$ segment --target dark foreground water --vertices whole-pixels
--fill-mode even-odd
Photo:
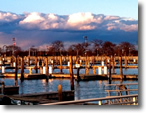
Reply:
[[[22,83],[19,79],[18,81],[19,89],[19,94],[37,93],[42,92],[48,92],[57,91],[59,83],[60,84],[61,84],[64,91],[66,90],[70,90],[70,80],[68,79],[49,79],[48,84],[45,79],[42,80],[24,80]],[[107,92],[105,92],[105,84],[108,84],[108,80],[96,80],[92,81],[80,81],[78,84],[77,81],[74,81],[75,93],[75,100],[82,99],[95,98],[104,97],[108,96]],[[0,78],[0,79],[4,81],[6,85],[14,85],[14,79],[6,78],[4,79]],[[138,83],[138,81],[123,81],[123,83]],[[132,85],[134,86],[130,86],[130,88],[134,89],[138,89],[138,86],[136,85]],[[112,81],[112,84],[116,84],[120,83],[120,81]],[[130,94],[138,94],[138,91],[133,91],[135,92],[131,92]]]

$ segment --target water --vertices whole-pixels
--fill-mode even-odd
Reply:
[[[63,85],[62,86],[63,91],[68,90],[70,90],[70,80],[68,79],[49,79],[48,84],[45,79],[41,80],[24,80],[22,83],[19,79],[18,81],[19,89],[19,94],[40,93],[38,92],[48,92],[57,91],[58,87],[59,84]],[[94,80],[92,81],[80,81],[79,83],[76,81],[74,81],[75,93],[75,100],[82,99],[97,98],[104,97],[108,96],[107,92],[105,92],[105,84],[108,84],[108,81],[106,80]],[[6,85],[14,85],[14,79],[10,78],[7,78],[3,79]],[[138,81],[123,81],[123,83],[138,83]],[[112,81],[112,84],[116,84],[121,82],[120,81]],[[131,86],[131,88],[136,89],[138,89],[138,86],[134,85],[135,86]],[[138,94],[138,92],[136,91],[132,92],[129,94]]]
[[[19,94],[40,93],[38,92],[48,92],[57,91],[59,83],[60,85],[61,83],[63,90],[63,91],[68,90],[70,90],[70,79],[49,79],[48,84],[45,79],[39,80],[25,80],[22,82],[18,79],[19,90]],[[82,99],[96,98],[105,97],[109,95],[107,94],[109,93],[105,92],[105,84],[108,84],[108,80],[93,80],[91,81],[80,81],[79,83],[76,81],[74,81],[75,93],[75,100]],[[5,83],[5,85],[14,85],[15,81],[14,78],[0,78],[0,81],[4,81]],[[123,73],[126,74],[137,74],[138,76],[138,69],[126,69],[128,70],[123,69]],[[138,83],[138,81],[136,80],[134,81],[123,81],[123,83]],[[134,85],[129,87],[133,89],[138,89],[138,86]],[[118,84],[121,82],[119,81],[112,81],[112,84]],[[80,69],[80,73],[82,74],[85,73],[85,69]],[[63,69],[64,74],[65,73],[69,73],[69,70],[67,69]],[[118,74],[120,74],[120,69],[115,69],[115,72]],[[130,94],[138,94],[138,91],[132,91],[134,92],[130,92]],[[58,69],[56,69],[52,72],[60,72],[60,70]],[[6,70],[6,72],[14,72],[14,70]],[[92,68],[91,70],[90,68],[89,73],[92,74],[93,72]],[[76,73],[76,69],[73,69],[74,73],[75,75]],[[29,71],[27,70],[25,70],[25,73],[29,73]],[[32,70],[32,73],[35,73],[35,70]],[[96,69],[96,73],[98,73],[98,69]],[[112,93],[112,95],[116,95],[116,93]],[[17,71],[20,73],[20,70]],[[39,70],[38,71],[39,73]]]

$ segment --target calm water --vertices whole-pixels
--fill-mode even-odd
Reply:
[[[25,80],[21,83],[20,79],[19,81],[18,79],[18,85],[20,86],[19,90],[19,94],[35,93],[44,92],[48,92],[57,91],[58,88],[57,88],[59,84],[61,84],[64,91],[66,90],[70,90],[70,80],[68,79],[49,79],[48,84],[45,79],[42,80]],[[75,98],[76,100],[80,99],[95,98],[103,97],[108,96],[107,92],[105,92],[105,84],[108,84],[108,82],[107,80],[101,81],[103,80],[96,80],[92,81],[82,81],[78,83],[75,81],[74,80],[75,92]],[[14,79],[6,78],[2,81],[4,81],[6,85],[14,85]],[[138,83],[138,81],[123,81],[123,83]],[[137,90],[138,86],[134,85],[130,87]],[[112,81],[113,84],[118,83],[120,83],[120,81]],[[136,90],[135,92],[131,92],[131,94],[136,94],[138,93]],[[0,79],[2,80],[2,78]]]
[[[61,84],[64,91],[66,90],[70,90],[70,79],[49,79],[48,84],[45,79],[41,80],[25,80],[22,82],[18,79],[19,90],[19,94],[35,93],[44,92],[48,92],[57,91],[59,83],[60,84]],[[80,81],[78,84],[75,80],[74,82],[75,92],[75,98],[76,100],[81,99],[95,98],[104,97],[108,96],[107,92],[105,92],[105,84],[108,84],[108,80],[93,80],[91,81]],[[14,85],[15,80],[11,78],[0,78],[0,81],[4,81],[6,85]],[[126,69],[128,70],[123,69],[123,73],[126,74],[138,74],[138,69]],[[124,81],[121,83],[138,83],[138,81]],[[132,85],[134,86],[130,86],[130,88],[134,89],[138,89],[138,86],[136,85]],[[121,82],[119,81],[112,81],[112,84],[118,84]],[[67,69],[63,69],[64,74],[65,73],[69,73],[69,70]],[[115,72],[118,74],[120,74],[120,70],[119,69],[115,69]],[[135,92],[131,92],[130,94],[138,94],[138,91],[133,91]],[[81,69],[80,72],[81,73],[85,73],[85,69]],[[59,69],[55,69],[54,72],[60,72],[60,70]],[[8,72],[14,72],[14,70],[5,70]],[[89,72],[91,74],[94,72],[90,69]],[[27,70],[25,70],[25,73],[29,73],[29,71]],[[74,69],[74,73],[76,73],[76,69]],[[96,73],[98,73],[98,69],[97,68]],[[35,73],[34,69],[32,72]],[[115,95],[115,93],[111,94],[114,95]],[[19,71],[20,73],[20,70]]]

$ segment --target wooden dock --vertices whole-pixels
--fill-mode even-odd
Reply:
[[[10,95],[19,94],[19,86],[5,86],[3,90],[4,95]],[[2,86],[0,86],[0,95],[2,92]]]
[[[27,57],[28,56],[22,57],[16,57],[12,56],[14,57],[5,57],[3,63],[0,67],[2,70],[2,75],[5,77],[14,77],[15,79],[19,78],[24,79],[39,79],[58,78],[71,78],[73,75],[73,78],[78,78],[80,75],[81,80],[83,80],[90,79],[88,80],[97,79],[109,79],[107,78],[114,79],[138,79],[138,75],[123,75],[123,73],[122,69],[125,68],[125,69],[130,68],[138,68],[138,65],[128,65],[128,61],[131,62],[133,61],[133,63],[138,63],[138,56],[123,56],[121,57],[117,56],[113,58],[114,57],[102,56],[89,56],[85,57],[81,56],[80,57],[72,56],[66,57],[68,56],[58,56],[52,57],[48,56],[44,57],[39,56]],[[115,73],[115,68],[120,68],[120,75],[114,74],[111,73]],[[16,71],[12,73],[8,72],[10,73],[5,72],[5,69],[12,69]],[[70,72],[68,74],[64,74],[63,71],[63,69],[69,69]],[[85,74],[80,74],[79,71],[81,69],[85,69]],[[60,73],[54,73],[53,70],[55,69],[59,69],[60,71]],[[76,69],[77,71],[77,75],[73,74],[73,69]],[[28,69],[29,71],[29,73],[24,73],[24,69]],[[89,69],[91,69],[93,70],[93,74],[89,74]],[[22,70],[21,71],[21,73],[18,73],[18,69]],[[96,69],[98,69],[98,73],[96,73]],[[34,72],[36,73],[32,73],[32,70],[36,71]],[[102,71],[104,68],[104,73],[102,73]],[[101,63],[100,64],[102,65],[95,65],[97,64]],[[6,64],[10,66],[5,66]],[[72,58],[72,62],[71,64],[71,60]],[[39,72],[38,74],[38,70],[39,68]],[[109,72],[106,71],[108,70]]]
[[[30,103],[34,105],[49,103],[58,102],[61,100],[59,100],[59,96],[58,92],[43,92],[41,93],[35,93],[29,94],[13,95],[0,95],[0,98],[4,97],[5,96],[6,96],[12,99],[12,100],[16,100],[21,101],[21,103],[29,102]],[[61,101],[68,101],[73,100],[74,100],[74,91],[62,91],[62,97]]]

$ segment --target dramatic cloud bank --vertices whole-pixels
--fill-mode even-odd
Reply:
[[[129,23],[132,21],[136,21],[133,19],[129,19],[125,20],[124,18],[121,18],[117,16],[111,16],[99,15],[95,15],[91,13],[87,12],[88,13],[77,13],[66,16],[61,16],[53,14],[45,14],[34,12],[33,13],[29,13],[24,15],[24,19],[19,22],[19,25],[24,28],[29,29],[36,29],[36,28],[40,30],[58,29],[71,30],[90,30],[99,29],[108,30],[117,29],[125,31],[137,31],[138,29],[138,25],[134,23],[135,24],[124,24],[129,21]],[[16,17],[18,18],[15,14]]]
[[[43,45],[48,40],[53,41],[53,40],[72,41],[77,42],[79,36],[87,35],[91,37],[107,40],[108,40],[109,37],[113,37],[112,41],[122,40],[119,38],[122,38],[121,37],[126,39],[129,35],[129,40],[132,40],[131,36],[137,35],[134,39],[134,41],[138,41],[138,21],[131,18],[125,18],[117,16],[108,16],[101,14],[93,14],[89,12],[83,13],[76,13],[69,15],[46,14],[42,13],[34,12],[30,13],[18,14],[7,12],[1,12],[0,10],[0,45],[4,44],[9,39],[13,37],[19,38],[19,41],[23,47],[30,45],[31,45],[29,40],[39,40],[37,41],[33,41],[35,42],[31,44]],[[120,34],[122,35],[117,35]]]

